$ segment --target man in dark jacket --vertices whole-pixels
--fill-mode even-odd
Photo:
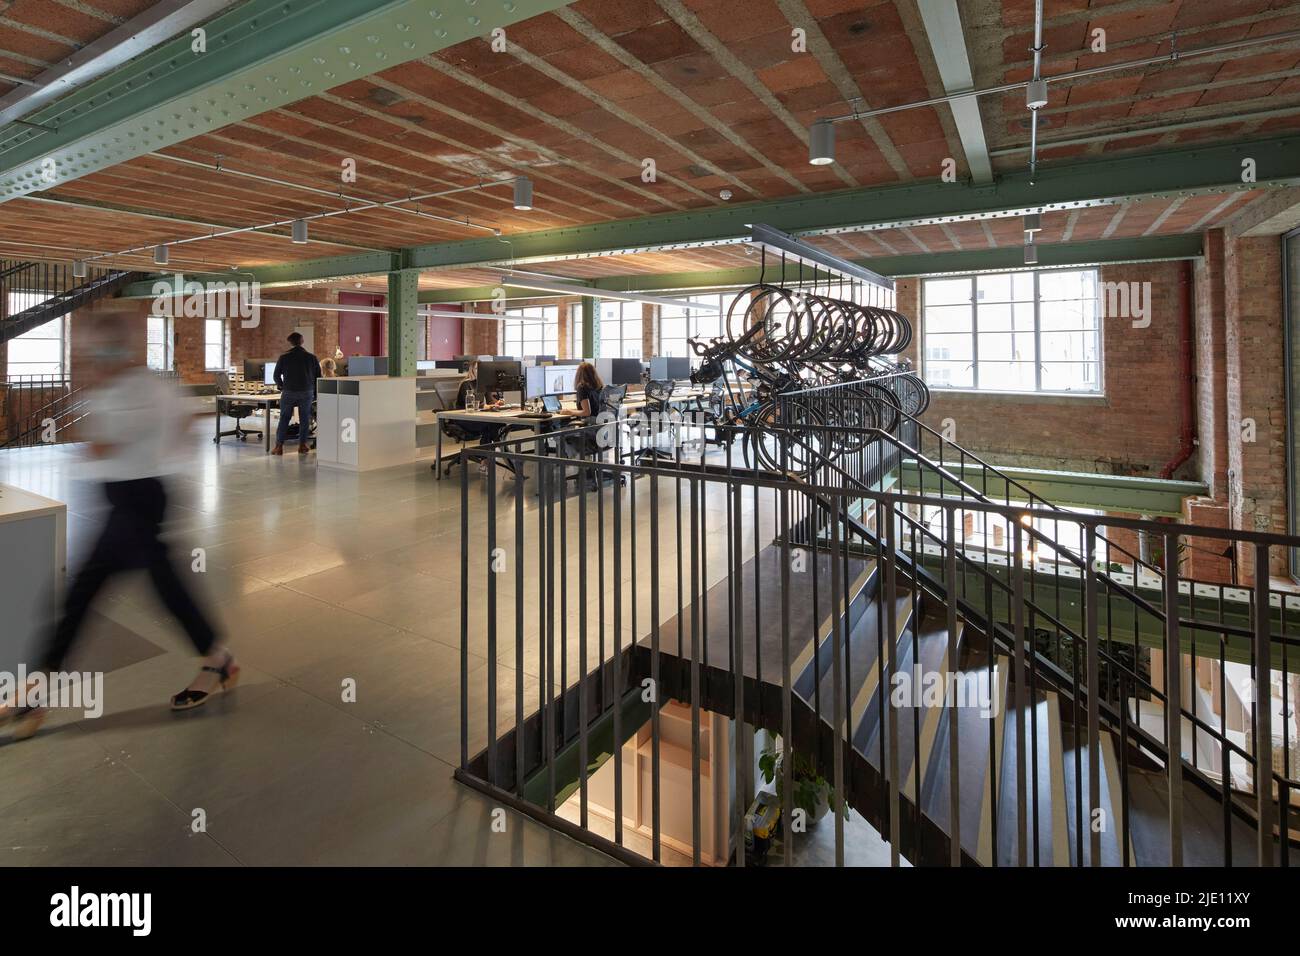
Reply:
[[[287,338],[291,349],[279,357],[274,370],[274,380],[281,393],[276,441],[272,454],[281,455],[294,409],[298,410],[299,432],[299,454],[307,454],[309,450],[308,441],[310,432],[311,410],[317,380],[321,375],[321,366],[316,356],[302,347],[303,336],[295,330]]]

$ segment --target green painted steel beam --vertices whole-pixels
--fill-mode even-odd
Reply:
[[[1198,258],[1202,255],[1202,236],[1198,234],[1039,245],[1039,268]],[[1018,246],[1004,249],[984,249],[852,260],[892,278],[960,272],[1024,269],[1022,249]],[[596,279],[587,284],[594,288],[621,291],[655,292],[676,290],[741,288],[758,282],[761,276],[771,282],[782,281],[782,270],[776,265],[762,270],[756,266],[751,268],[651,275],[628,275]],[[493,296],[493,286],[425,291],[421,295],[421,302],[440,303],[488,300]],[[547,293],[507,288],[507,298],[543,298]],[[801,276],[796,268],[786,267],[783,280],[794,281]]]
[[[400,255],[378,252],[335,257],[269,266],[259,266],[222,273],[184,273],[186,280],[227,282],[232,280],[256,282],[265,288],[298,284],[302,282],[387,274],[400,266]],[[128,285],[123,291],[123,298],[153,297],[153,284],[159,278],[174,280],[174,274],[165,273]]]
[[[950,462],[947,467],[958,477],[998,501],[1007,495],[1007,479],[1014,481],[1053,504],[1064,507],[1181,518],[1183,499],[1208,494],[1208,487],[1202,482],[1142,477],[1060,471],[993,465],[1001,474],[968,463],[965,467]],[[910,493],[921,489],[914,458],[903,461],[902,488]],[[935,492],[934,478],[927,480],[927,490]]]
[[[389,273],[387,300],[389,376],[415,376],[417,359],[422,358],[423,323],[418,313],[418,270],[402,269]]]
[[[206,23],[206,50],[196,52],[191,34],[182,35],[24,118],[25,124],[0,129],[0,202],[45,189],[248,118],[471,39],[487,37],[493,30],[566,5],[565,0],[249,0]]]
[[[801,236],[996,217],[1038,210],[1072,209],[1156,196],[1186,196],[1300,183],[1300,136],[1106,158],[1040,168],[1033,184],[1027,171],[1009,172],[990,184],[938,181],[827,192],[511,235],[511,263],[525,263],[608,254],[688,248],[744,241],[750,224],[761,223]],[[414,247],[408,250],[411,265],[418,268],[457,267],[503,262],[500,239],[488,237]],[[1243,161],[1254,160],[1255,181],[1243,182]]]

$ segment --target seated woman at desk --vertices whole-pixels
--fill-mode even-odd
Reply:
[[[571,417],[594,418],[600,413],[603,406],[604,384],[593,364],[588,362],[582,362],[577,368],[575,375],[575,389],[576,409],[563,412]]]
[[[509,429],[508,424],[497,424],[489,422],[461,421],[457,420],[456,427],[469,437],[478,436],[480,445],[487,445],[503,440]],[[455,409],[460,410],[467,410],[469,394],[477,389],[478,363],[470,363],[467,375],[460,385],[455,402]],[[490,411],[501,409],[505,405],[499,394],[492,392],[480,396],[479,410]],[[479,471],[486,471],[486,462],[479,462]]]

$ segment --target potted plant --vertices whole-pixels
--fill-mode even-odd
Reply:
[[[808,825],[813,825],[827,813],[834,801],[833,787],[818,771],[814,761],[794,751],[792,771],[793,788],[792,801],[794,809],[804,811]],[[776,749],[767,749],[760,755],[759,770],[766,784],[775,784],[778,798],[784,807],[784,776],[783,763],[786,752]],[[847,805],[840,808],[847,818]]]

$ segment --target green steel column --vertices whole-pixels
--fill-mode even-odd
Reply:
[[[390,272],[388,276],[388,341],[389,375],[395,377],[416,375],[416,360],[421,357],[418,351],[422,324],[418,312],[418,283],[419,269],[403,269]]]
[[[576,358],[594,358],[599,344],[599,336],[596,318],[597,310],[597,300],[589,296],[584,296],[581,301],[582,311],[582,354]]]

